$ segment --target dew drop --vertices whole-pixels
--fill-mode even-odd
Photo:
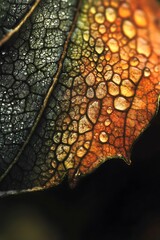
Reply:
[[[121,78],[119,74],[114,74],[112,79],[113,81],[114,82],[119,85],[121,82]]]
[[[67,156],[68,153],[70,149],[70,147],[66,145],[62,144],[61,144],[57,147],[56,154],[58,161],[64,161],[64,160]]]
[[[78,137],[77,133],[72,132],[69,136],[68,143],[70,145],[72,145],[75,141],[76,143],[76,141]]]
[[[136,67],[130,67],[129,71],[129,75],[130,81],[131,79],[134,83],[138,83],[140,79],[142,76],[142,70]]]
[[[99,38],[96,40],[95,49],[98,54],[101,54],[104,50],[104,44],[101,38]]]
[[[108,91],[111,96],[117,96],[119,93],[119,86],[118,86],[113,82],[109,82],[108,85]]]
[[[111,32],[115,32],[117,28],[116,24],[113,24],[110,29]]]
[[[98,72],[102,72],[103,70],[103,65],[102,64],[98,64],[96,68]]]
[[[126,97],[130,97],[134,96],[135,92],[135,86],[130,80],[126,79],[127,80],[122,81],[121,88],[120,86],[121,91],[121,95],[125,96]]]
[[[113,75],[113,71],[111,70],[110,70],[106,72],[104,76],[104,79],[107,81],[111,79]]]
[[[86,82],[88,86],[93,86],[95,82],[95,77],[93,73],[89,73],[87,77],[86,78]]]
[[[79,149],[77,151],[77,156],[79,157],[83,157],[86,153],[86,149],[83,147],[79,147]]]
[[[98,101],[93,101],[90,103],[89,104],[87,111],[88,117],[91,122],[95,124],[97,120],[99,113],[100,108],[99,103]]]
[[[111,6],[112,6],[116,8],[118,8],[119,4],[119,0],[111,0],[111,4],[110,2]]]
[[[87,149],[89,149],[90,145],[90,141],[86,141],[84,144],[84,147]]]
[[[95,16],[95,21],[99,24],[100,24],[104,23],[105,19],[103,14],[101,13],[97,13]]]
[[[105,25],[100,25],[99,27],[99,31],[102,35],[103,34],[106,32],[106,29]]]
[[[158,66],[155,66],[154,70],[157,74],[160,70],[160,66],[156,65]]]
[[[94,14],[96,13],[96,8],[95,7],[91,7],[90,10],[91,13]]]
[[[108,119],[110,118],[106,119],[105,124],[105,126],[109,126],[111,123],[110,119]]]
[[[92,48],[95,44],[95,42],[94,38],[90,37],[89,40],[89,44]]]
[[[113,111],[112,107],[108,107],[107,112],[109,114],[111,114]]]
[[[85,115],[80,119],[79,124],[79,133],[82,134],[86,132],[91,130],[92,129],[92,125],[91,124]]]
[[[129,101],[128,101],[123,97],[116,97],[114,101],[114,105],[115,109],[119,110],[120,111],[124,111],[128,109],[130,105]]]
[[[149,77],[151,74],[151,73],[150,69],[146,67],[144,70],[144,75],[145,77]]]
[[[145,14],[142,10],[138,9],[134,12],[134,19],[137,26],[142,27],[146,27],[147,25],[147,20]]]
[[[108,42],[108,47],[110,48],[111,52],[113,52],[114,53],[119,51],[119,46],[117,40],[113,38],[111,38]]]
[[[90,37],[89,32],[90,31],[85,31],[83,34],[83,38],[87,43],[89,40],[89,35]]]
[[[94,96],[94,89],[90,87],[91,88],[88,88],[87,92],[86,96],[87,94],[87,98],[92,99]]]
[[[108,134],[106,132],[102,131],[99,136],[99,140],[103,143],[106,143],[108,140]]]
[[[144,38],[140,38],[140,36],[137,40],[137,50],[139,54],[143,54],[147,57],[149,57],[151,53],[151,48],[149,42],[147,42]]]
[[[135,37],[136,35],[136,29],[132,22],[128,20],[125,20],[123,23],[122,28],[124,33],[127,37],[131,39]]]
[[[130,7],[128,3],[122,3],[120,7],[119,8],[119,13],[120,17],[125,18],[126,18],[130,17],[131,13]]]
[[[139,64],[139,59],[136,57],[132,57],[130,60],[130,65],[135,67],[136,66]]]
[[[53,137],[53,141],[56,143],[59,143],[61,139],[61,132],[56,132]]]
[[[107,92],[107,88],[105,82],[101,82],[101,84],[100,82],[96,90],[96,96],[98,99],[102,99],[106,96]]]
[[[106,18],[108,22],[113,23],[116,19],[117,15],[115,9],[110,7],[108,7],[105,12]]]

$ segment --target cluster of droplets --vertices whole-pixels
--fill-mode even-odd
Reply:
[[[137,37],[137,28],[145,28],[147,25],[147,19],[144,12],[140,9],[136,9],[132,15],[132,10],[129,4],[125,2],[111,1],[95,1],[93,5],[88,10],[88,17],[90,24],[88,31],[84,31],[83,36],[84,41],[88,43],[88,52],[91,53],[85,56],[90,62],[90,68],[97,70],[89,73],[85,78],[86,85],[88,86],[87,94],[87,98],[95,101],[104,99],[108,93],[114,100],[112,106],[109,106],[106,110],[109,116],[113,111],[113,109],[120,111],[126,111],[131,105],[132,100],[135,94],[136,87],[142,77],[149,77],[151,73],[150,68],[140,65],[140,61],[138,55],[145,60],[150,56],[151,52],[150,43],[145,38]],[[93,112],[88,112],[88,117],[94,124],[97,120],[93,121],[92,117],[97,114],[92,113],[101,111],[97,108],[92,108]],[[108,136],[106,132],[101,132],[99,138],[102,143],[108,141]],[[87,52],[85,48],[85,53]]]
[[[124,123],[127,112],[129,111],[135,98],[137,89],[141,79],[150,78],[151,74],[150,64],[148,60],[151,54],[151,50],[150,40],[146,31],[148,20],[143,10],[138,8],[133,9],[133,5],[125,1],[120,1],[112,0],[110,1],[97,0],[89,1],[83,4],[77,23],[76,27],[73,33],[69,47],[65,66],[68,71],[68,79],[72,79],[70,98],[70,108],[67,112],[67,117],[62,120],[62,130],[59,133],[59,142],[54,142],[52,147],[56,154],[58,161],[64,164],[66,168],[74,168],[82,157],[86,164],[91,165],[91,161],[99,156],[103,157],[118,156],[125,156],[124,147]],[[138,100],[134,105],[135,109],[138,109]],[[67,129],[63,129],[66,124],[66,119],[70,119],[67,123]],[[159,71],[158,65],[153,71]],[[74,124],[74,129],[69,127]],[[55,135],[56,140],[58,135]]]

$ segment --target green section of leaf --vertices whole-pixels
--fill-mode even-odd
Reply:
[[[66,40],[72,24],[76,9],[76,0],[64,0],[57,2],[56,0],[42,1],[31,17],[27,21],[20,30],[17,35],[13,38],[11,44],[10,42],[1,48],[0,59],[0,72],[2,73],[0,79],[0,106],[1,110],[0,123],[0,160],[1,164],[0,173],[2,177],[4,176],[15,161],[19,156],[25,144],[27,144],[27,139],[29,135],[31,136],[40,115],[50,94],[51,88],[55,82],[55,76],[60,71],[63,52],[65,46],[67,46]],[[25,163],[28,169],[32,169],[35,163],[34,156],[29,153],[28,158],[30,161]],[[17,173],[15,176],[20,183],[22,180],[23,176]]]

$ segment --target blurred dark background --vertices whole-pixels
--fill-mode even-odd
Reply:
[[[70,189],[66,180],[58,187],[46,191],[23,194],[0,199],[0,240],[92,240],[96,239],[111,240],[160,240],[160,110],[158,115],[154,118],[150,127],[146,130],[133,147],[132,156],[132,165],[128,166],[121,159],[114,159],[109,161],[104,164],[92,174],[81,180],[75,189]]]

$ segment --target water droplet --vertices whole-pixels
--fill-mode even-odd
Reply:
[[[107,113],[110,114],[114,111],[113,110],[111,106],[109,108],[108,106]]]
[[[109,94],[113,96],[117,96],[119,93],[119,86],[118,86],[113,82],[109,82],[108,85],[108,90]]]
[[[135,24],[136,22],[137,26],[142,27],[146,27],[147,25],[147,21],[146,16],[144,12],[145,11],[143,11],[139,9],[138,9],[134,12],[134,16]]]
[[[119,74],[114,74],[113,79],[112,78],[113,82],[114,82],[119,85],[121,82],[121,78]]]
[[[134,96],[135,92],[135,86],[130,80],[126,79],[127,80],[122,81],[121,88],[120,86],[121,91],[121,95],[125,96],[126,97],[130,97]]]
[[[132,57],[130,60],[131,67],[132,66],[137,66],[139,63],[139,59],[136,57]]]
[[[99,117],[99,112],[100,108],[99,103],[98,101],[93,101],[90,103],[89,104],[87,112],[88,116],[90,121],[95,124],[97,121],[98,115]]]
[[[110,118],[106,119],[105,124],[105,126],[109,126],[111,123],[110,119],[108,119]]]
[[[102,72],[103,70],[103,65],[102,64],[98,64],[96,68],[98,72]]]
[[[70,148],[70,147],[66,145],[62,144],[61,144],[57,147],[56,154],[58,161],[64,161],[64,160],[67,156],[68,152],[69,154]]]
[[[129,72],[129,77],[134,83],[138,83],[142,75],[142,70],[138,69],[140,68],[134,67],[130,67]]]
[[[90,87],[91,88],[88,88],[87,92],[86,96],[87,94],[87,98],[92,99],[94,96],[94,89]]]
[[[105,19],[103,14],[101,13],[97,13],[95,16],[95,21],[99,24],[100,24],[104,23]]]
[[[92,48],[95,44],[95,42],[94,38],[90,37],[89,39],[89,43]]]
[[[113,24],[110,29],[111,32],[115,32],[117,28],[116,24]]]
[[[113,52],[114,53],[119,51],[119,46],[117,40],[113,38],[112,38],[108,41],[108,45],[112,53]]]
[[[117,15],[115,9],[114,8],[108,7],[105,12],[105,15],[108,22],[113,23],[116,19]]]
[[[76,142],[76,141],[78,137],[77,133],[72,132],[69,136],[68,140],[68,144],[71,145],[75,142]]]
[[[56,132],[53,137],[53,141],[56,143],[59,143],[61,140],[61,134],[62,136],[61,132]]]
[[[99,84],[96,90],[96,97],[99,99],[101,99],[105,97],[107,93],[107,88],[105,83],[103,82],[99,83]]]
[[[90,141],[86,141],[84,144],[84,147],[87,149],[89,149],[90,145]]]
[[[51,164],[53,168],[56,168],[57,166],[57,162],[53,160],[52,160]]]
[[[150,69],[146,67],[144,70],[144,75],[145,77],[149,77],[151,74],[151,73]]]
[[[103,34],[106,32],[106,29],[105,25],[100,25],[99,27],[99,31],[102,35]]]
[[[101,54],[104,50],[104,44],[101,38],[99,38],[96,40],[95,49],[98,54]]]
[[[158,66],[155,66],[154,70],[157,74],[160,70],[160,66],[156,65]]]
[[[131,11],[130,7],[128,3],[122,3],[120,7],[119,8],[119,13],[120,17],[125,18],[126,18],[130,17],[131,13]]]
[[[143,38],[138,38],[137,41],[137,50],[139,54],[143,54],[148,58],[150,56],[151,52],[151,47],[149,43],[150,42],[148,42]]]
[[[115,109],[120,111],[124,111],[128,109],[130,105],[130,102],[123,97],[116,97],[114,101],[114,105]]]
[[[113,74],[113,71],[109,70],[111,71],[107,71],[104,76],[105,80],[107,81],[111,79]]]
[[[119,0],[111,0],[111,6],[116,7],[114,8],[118,8],[119,4]]]
[[[81,148],[80,146],[76,153],[78,157],[83,157],[86,153],[86,149],[85,148],[81,146]]]
[[[89,31],[85,31],[83,34],[83,38],[87,43],[89,40],[89,35],[90,37]]]
[[[82,134],[86,132],[91,130],[92,129],[92,125],[91,124],[85,115],[80,119],[79,124],[79,133]]]
[[[106,132],[102,131],[99,136],[99,140],[103,143],[106,143],[108,140],[108,134]]]
[[[135,37],[136,35],[136,29],[132,22],[128,20],[125,20],[123,23],[122,28],[124,33],[127,37],[131,39]]]
[[[88,86],[93,86],[95,82],[95,77],[93,73],[89,73],[87,77],[86,78],[86,82]]]
[[[96,8],[95,7],[91,7],[90,10],[91,13],[94,14],[96,13]]]

